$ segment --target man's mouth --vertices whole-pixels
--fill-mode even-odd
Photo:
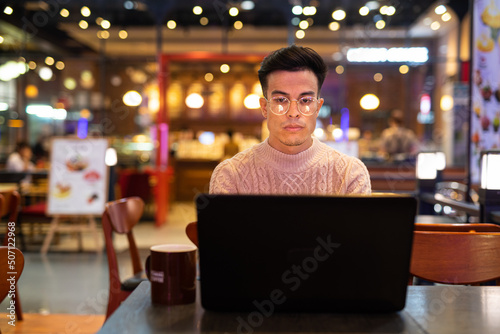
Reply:
[[[289,124],[284,126],[285,130],[294,132],[295,131],[299,131],[304,128],[303,127],[303,126],[296,124]]]

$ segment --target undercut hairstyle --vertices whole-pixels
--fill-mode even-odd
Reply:
[[[274,71],[282,70],[283,71],[296,71],[309,70],[313,72],[317,78],[318,82],[318,96],[320,91],[328,70],[328,68],[321,56],[314,50],[308,47],[303,47],[295,45],[292,45],[287,47],[276,50],[264,58],[258,71],[258,75],[262,88],[264,96],[266,97],[268,85],[268,75]]]

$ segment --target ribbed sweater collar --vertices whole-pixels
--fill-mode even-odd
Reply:
[[[256,148],[256,156],[260,164],[264,164],[272,168],[285,173],[292,173],[303,172],[315,164],[323,155],[326,151],[325,145],[324,145],[317,139],[313,137],[313,144],[307,149],[297,154],[286,154],[277,150],[270,146],[267,139]]]

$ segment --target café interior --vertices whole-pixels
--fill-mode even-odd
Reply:
[[[489,79],[490,89],[481,88],[482,98],[500,109],[499,79],[475,75],[472,4],[477,1],[455,0],[387,1],[279,0],[187,0],[183,1],[127,0],[90,1],[62,0],[41,1],[9,0],[0,2],[0,192],[7,200],[2,201],[0,235],[7,240],[12,216],[16,219],[15,245],[24,255],[24,269],[17,284],[23,319],[14,327],[8,325],[9,296],[0,303],[0,333],[46,333],[47,327],[58,333],[97,333],[107,318],[110,275],[108,242],[116,251],[122,277],[131,274],[132,267],[127,236],[116,234],[108,238],[101,213],[86,216],[76,205],[59,214],[50,197],[64,197],[64,189],[59,183],[54,191],[54,148],[58,140],[105,141],[105,183],[89,201],[98,197],[103,203],[138,196],[143,204],[133,232],[142,263],[154,244],[192,242],[185,227],[196,219],[194,200],[198,194],[207,192],[212,171],[226,157],[225,146],[234,141],[239,153],[265,140],[269,134],[258,103],[263,93],[256,73],[263,58],[272,51],[292,44],[311,47],[323,58],[329,70],[320,95],[325,100],[317,119],[314,136],[336,150],[357,157],[367,166],[373,192],[416,195],[419,204],[416,222],[443,225],[500,224],[500,199],[497,174],[496,188],[486,187],[486,176],[494,180],[496,172],[474,171],[486,166],[485,161],[498,162],[498,146],[482,145],[487,135],[471,132],[473,116],[498,139],[498,111],[489,118],[481,116],[481,107],[471,104],[471,87]],[[413,132],[418,144],[412,151],[389,153],[383,150],[382,135],[394,110],[401,111],[403,126]],[[19,142],[27,142],[32,149],[34,169],[29,175],[7,171],[7,160]],[[13,210],[7,204],[15,190],[18,204]],[[496,8],[498,0],[478,1]],[[471,163],[471,150],[481,157]],[[499,38],[492,52],[500,53]]]

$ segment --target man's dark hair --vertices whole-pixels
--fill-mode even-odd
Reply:
[[[326,76],[328,68],[320,55],[312,49],[308,47],[303,47],[295,45],[291,45],[277,50],[265,57],[258,72],[259,78],[265,97],[268,85],[267,78],[271,72],[279,70],[288,71],[295,71],[310,70],[314,73],[318,80],[318,95]]]

